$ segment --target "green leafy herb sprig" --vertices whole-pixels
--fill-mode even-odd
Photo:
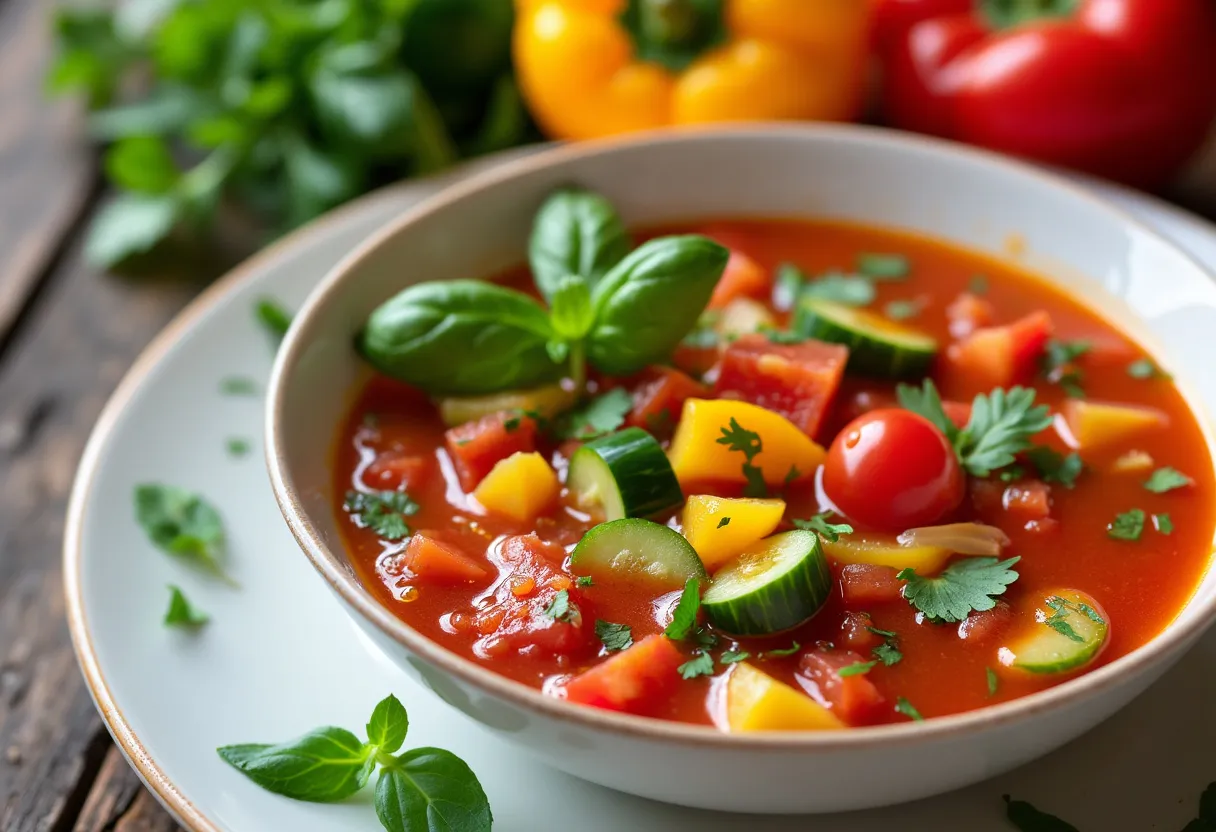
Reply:
[[[447,750],[431,747],[416,748],[399,754],[408,732],[407,710],[392,694],[377,705],[366,727],[367,742],[360,741],[350,730],[334,727],[322,727],[286,743],[229,745],[217,749],[219,756],[262,788],[286,797],[307,802],[330,803],[345,800],[365,788],[376,769],[379,773],[375,788],[375,809],[383,828],[392,832],[411,830],[459,830],[463,832],[489,832],[493,819],[488,799],[475,774],[464,761]]]
[[[237,583],[224,571],[223,564],[226,553],[226,537],[222,520],[217,510],[199,495],[179,487],[157,483],[148,483],[135,487],[134,500],[136,520],[154,544],[163,551],[235,587]]]
[[[222,202],[237,202],[277,227],[292,227],[384,182],[441,169],[461,157],[501,149],[536,137],[510,74],[511,0],[329,0],[325,2],[217,0],[136,0],[112,5],[61,8],[54,19],[59,52],[47,78],[52,92],[82,94],[92,109],[89,134],[107,146],[103,168],[120,193],[96,216],[86,250],[93,262],[108,265],[151,248],[176,230],[206,231]]]

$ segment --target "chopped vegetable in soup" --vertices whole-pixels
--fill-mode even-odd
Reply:
[[[793,220],[720,221],[629,236],[607,199],[567,188],[541,209],[529,251],[532,265],[497,280],[417,284],[373,312],[358,347],[380,373],[361,391],[340,437],[332,484],[352,563],[389,610],[434,641],[494,672],[581,705],[715,727],[723,731],[828,730],[930,719],[1028,695],[1125,655],[1160,633],[1187,603],[1209,562],[1213,537],[1213,472],[1204,435],[1170,377],[1126,335],[1053,287],[1009,266],[936,241],[869,227]]]

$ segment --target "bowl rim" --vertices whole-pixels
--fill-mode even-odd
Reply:
[[[1045,690],[976,710],[924,720],[827,732],[781,731],[734,734],[716,728],[615,712],[570,703],[488,669],[440,645],[392,614],[343,563],[345,558],[328,547],[302,507],[299,490],[286,463],[285,443],[287,411],[283,393],[286,379],[308,345],[317,312],[329,305],[366,258],[410,225],[440,209],[554,164],[656,145],[710,143],[723,140],[762,141],[780,137],[810,141],[834,141],[935,156],[963,166],[997,167],[1087,205],[1113,222],[1167,247],[1214,283],[1216,276],[1191,254],[1118,206],[1047,170],[993,152],[929,137],[863,125],[837,124],[752,123],[744,125],[671,128],[564,145],[512,160],[443,189],[372,234],[334,267],[309,294],[278,351],[267,389],[265,458],[275,499],[294,538],[309,561],[347,607],[389,638],[429,664],[490,695],[562,723],[649,740],[732,750],[805,751],[855,750],[923,742],[986,731],[1080,703],[1122,679],[1131,679],[1173,660],[1216,621],[1216,591],[1201,599],[1196,590],[1178,613],[1196,607],[1194,616],[1180,624],[1177,617],[1146,643],[1106,665]],[[1200,583],[1214,568],[1211,559]]]

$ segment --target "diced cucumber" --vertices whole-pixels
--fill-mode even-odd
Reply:
[[[1078,669],[1096,658],[1106,642],[1109,630],[1106,613],[1094,598],[1079,590],[1057,590],[1041,596],[1034,614],[1036,622],[1029,633],[1014,643],[999,650],[999,657],[1003,665],[1038,674],[1062,673]]]
[[[890,378],[921,377],[927,373],[939,347],[936,340],[916,330],[889,320],[869,311],[811,297],[802,297],[796,308],[793,328],[799,334],[820,340],[847,345],[850,350],[847,370],[857,374]]]
[[[751,547],[716,574],[701,602],[706,614],[715,625],[731,633],[741,635],[767,635],[787,630],[804,622],[817,613],[827,599],[832,585],[830,572],[817,534],[811,531],[796,530],[772,536]]]
[[[677,507],[683,502],[683,494],[668,458],[655,438],[641,428],[628,428],[587,443],[574,453],[568,469],[567,485],[580,505],[588,507],[597,505],[602,507],[608,520],[648,516]]]
[[[629,518],[601,523],[589,530],[575,547],[571,557],[571,565],[576,571],[616,578],[637,578],[671,589],[682,588],[690,577],[707,580],[707,574],[696,552],[683,536],[669,527],[645,519]]]

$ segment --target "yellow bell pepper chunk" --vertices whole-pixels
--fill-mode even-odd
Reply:
[[[1169,422],[1165,413],[1154,408],[1073,399],[1063,405],[1063,414],[1075,447],[1082,451],[1117,445],[1149,431],[1167,427]]]
[[[546,460],[538,453],[518,452],[507,458],[499,461],[473,492],[474,497],[489,511],[503,515],[524,523],[531,522],[557,499],[560,489],[560,484],[556,473]]]
[[[781,521],[785,510],[785,501],[778,499],[729,499],[706,495],[697,495],[687,498],[682,520],[684,535],[700,557],[707,570],[712,571],[773,532]]]
[[[944,567],[951,554],[950,550],[941,547],[927,546],[904,547],[894,540],[873,537],[869,538],[847,535],[834,542],[823,538],[822,545],[827,556],[843,564],[867,564],[892,567],[896,569],[913,568],[922,576],[937,573]]]
[[[727,683],[727,720],[731,732],[798,730],[835,730],[847,728],[845,724],[829,710],[798,690],[775,679],[745,663],[734,665]]]
[[[742,465],[747,461],[744,454],[718,442],[734,418],[741,428],[759,435],[762,448],[751,463],[762,470],[764,481],[770,485],[782,485],[794,470],[794,481],[811,476],[824,460],[826,451],[784,417],[751,403],[726,399],[687,399],[668,453],[674,471],[681,484],[710,481],[727,482],[747,482]]]

